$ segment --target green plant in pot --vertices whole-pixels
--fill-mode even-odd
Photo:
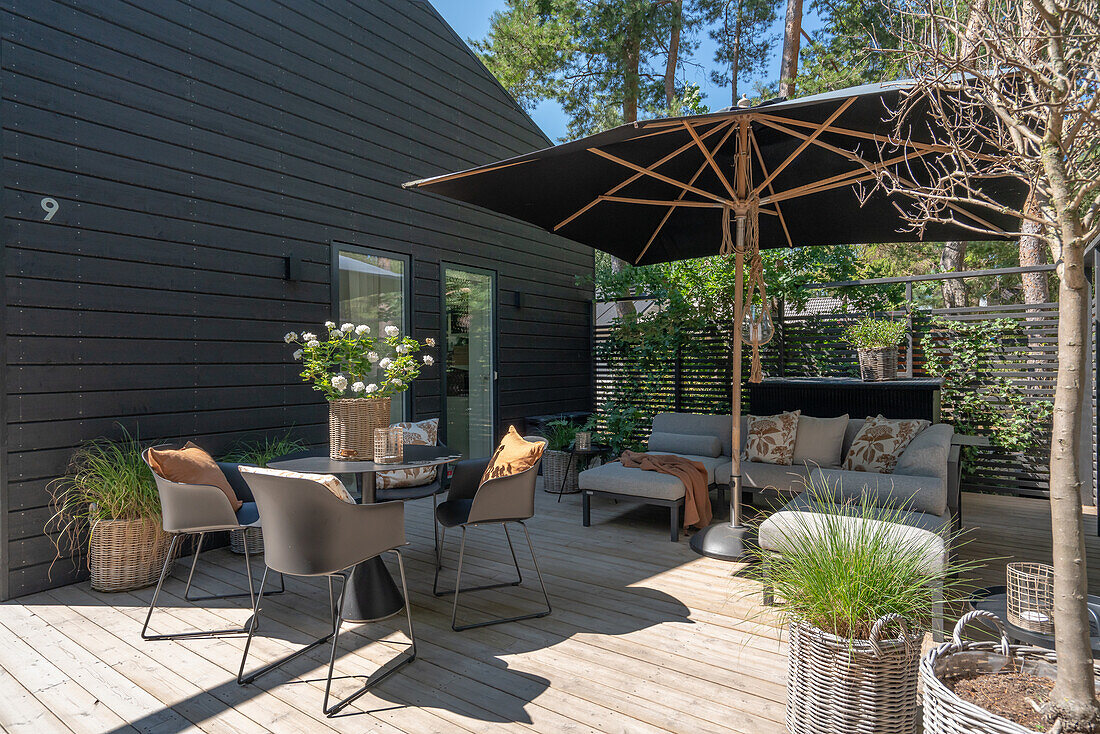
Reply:
[[[579,491],[577,476],[579,472],[576,462],[571,460],[571,448],[579,428],[574,422],[563,417],[548,422],[543,431],[544,436],[548,442],[542,461],[545,491],[553,493],[574,493]]]
[[[857,351],[861,376],[864,381],[880,381],[897,379],[898,346],[904,339],[907,327],[905,322],[866,316],[847,326],[844,331],[845,338]]]
[[[140,588],[156,582],[168,554],[170,536],[162,530],[160,500],[152,474],[140,455],[142,448],[137,438],[123,430],[123,438],[116,440],[103,438],[90,441],[78,448],[71,459],[69,473],[48,485],[56,511],[47,525],[47,532],[54,532],[59,557],[86,552],[92,588],[101,591],[123,591]]]
[[[973,566],[947,558],[945,537],[903,525],[904,509],[872,506],[869,494],[860,501],[841,501],[841,487],[824,482],[806,487],[816,512],[779,512],[760,526],[761,547],[755,548],[767,594],[780,600],[780,612],[789,624],[790,642],[786,723],[792,734],[844,731],[873,731],[880,734],[912,734],[917,728],[919,662],[924,631],[942,622],[942,602],[960,594],[961,575]]]
[[[227,452],[222,457],[221,461],[236,464],[245,464],[264,467],[271,461],[281,457],[303,451],[308,447],[303,441],[293,438],[292,433],[288,430],[285,434],[238,442]],[[262,554],[264,549],[262,529],[258,527],[249,527],[242,531],[230,533],[230,551],[243,556],[246,546],[243,536],[247,536],[247,545],[250,555]]]

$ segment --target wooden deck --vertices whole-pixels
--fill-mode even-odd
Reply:
[[[737,575],[740,566],[696,557],[685,540],[675,545],[666,540],[667,515],[655,510],[594,501],[592,528],[581,528],[579,496],[566,496],[560,504],[541,492],[531,531],[555,608],[547,618],[454,634],[449,628],[450,600],[432,597],[430,507],[423,501],[407,506],[408,566],[420,657],[333,720],[320,715],[327,652],[324,647],[254,685],[239,687],[234,680],[243,645],[241,637],[146,643],[138,637],[151,589],[130,594],[100,595],[81,583],[0,605],[0,728],[10,732],[320,732],[439,732],[531,729],[542,732],[782,732],[786,649],[772,614],[758,606],[759,586]],[[1049,559],[1049,513],[1045,501],[967,495],[964,508],[972,539],[962,552],[967,558]],[[268,598],[251,665],[286,653],[298,641],[323,634],[326,600],[322,582],[288,579],[286,595]],[[402,649],[401,616],[376,625],[346,626],[337,667],[340,676],[365,676]],[[166,609],[153,617],[156,632],[243,623],[248,612],[227,601],[203,608],[182,600],[180,570],[166,586]],[[242,559],[221,549],[205,555],[196,584],[209,593],[245,588]],[[504,539],[491,529],[471,533],[468,565],[484,577],[507,571]],[[530,588],[508,588],[468,596],[473,612],[516,613],[536,606],[540,598]],[[1092,579],[1100,582],[1100,540],[1095,535],[1095,515],[1087,516]],[[1003,559],[983,571],[983,582],[998,583],[1003,577]],[[336,682],[336,694],[353,689],[354,680]],[[534,580],[529,561],[521,557],[527,579]],[[457,544],[449,544],[452,567]]]

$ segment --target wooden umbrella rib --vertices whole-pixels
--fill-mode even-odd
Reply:
[[[855,101],[857,97],[849,97],[820,125],[816,126],[812,134],[804,139],[795,150],[782,161],[770,174],[766,174],[766,179],[754,188],[753,195],[758,195],[767,186],[808,147],[823,133],[830,129],[833,122]]]
[[[676,207],[699,208],[722,208],[725,204],[717,202],[708,202],[677,200],[664,200],[611,196],[604,195],[600,197],[601,201],[620,203]]]
[[[707,191],[650,170],[597,148],[588,148],[589,151],[606,159],[630,169],[690,192],[724,205],[732,205],[733,202]]]
[[[418,180],[403,185],[403,188],[418,188],[428,185],[432,185],[443,182],[496,171],[508,168],[533,162],[537,159],[528,159],[519,161],[474,169],[466,171]]]
[[[600,199],[597,197],[565,219],[558,223],[552,230],[557,231],[599,203]],[[677,156],[694,147],[694,142],[690,142],[670,153],[648,167],[649,171],[655,169]],[[611,195],[645,175],[639,172],[635,174],[608,190],[604,195]],[[730,125],[730,121],[724,121],[701,136],[706,138]]]
[[[768,171],[761,152],[759,144],[750,127],[749,135],[750,143],[754,150],[761,169],[766,176],[768,176]],[[781,225],[789,247],[793,247],[793,241],[790,234],[784,217],[778,203],[774,203],[775,209]],[[769,182],[767,185],[768,190],[774,195],[774,186]],[[766,211],[762,209],[759,211]]]
[[[726,177],[717,164],[713,156],[704,144],[702,139],[692,125],[685,122],[684,126],[693,139],[696,145],[703,154],[706,161],[722,184],[732,200],[738,198]]]

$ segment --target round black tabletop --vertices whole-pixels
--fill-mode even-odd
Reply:
[[[326,451],[316,451],[268,463],[269,468],[312,473],[339,474],[359,474],[434,466],[459,461],[461,456],[455,454],[445,446],[430,446],[406,445],[403,447],[404,459],[401,463],[383,463],[371,461],[349,461],[332,459]]]

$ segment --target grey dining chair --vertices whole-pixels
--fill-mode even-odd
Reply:
[[[490,458],[461,461],[455,464],[446,500],[438,505],[436,518],[442,528],[440,539],[440,551],[437,555],[433,591],[436,596],[453,595],[451,627],[454,631],[460,631],[503,623],[543,617],[552,613],[551,604],[525,521],[534,515],[534,500],[536,480],[541,460],[520,474],[488,480],[482,485],[480,481]],[[460,593],[521,585],[522,574],[508,528],[509,523],[516,523],[523,528],[546,606],[545,610],[511,617],[497,618],[461,625],[456,624]],[[471,587],[461,588],[461,580],[467,529],[484,525],[502,525],[517,575],[517,580]],[[447,528],[460,527],[462,532],[454,589],[439,590],[439,578],[443,565],[443,549]],[[547,444],[546,438],[528,435],[524,440]]]
[[[252,625],[249,630],[238,674],[238,684],[245,685],[331,640],[331,649],[323,705],[324,714],[331,717],[402,667],[416,659],[416,642],[401,547],[406,545],[403,502],[398,501],[369,504],[351,504],[338,498],[323,485],[313,480],[268,474],[262,469],[246,468],[244,473],[264,521],[264,549],[267,568],[255,599]],[[330,694],[344,603],[351,570],[357,565],[385,553],[393,553],[398,561],[411,647],[379,676],[377,672],[358,690],[329,706]],[[294,652],[249,673],[244,673],[249,650],[259,618],[268,569],[292,576],[327,577],[331,631]],[[340,596],[333,598],[333,579],[341,580]]]
[[[154,449],[176,448],[168,444],[145,449],[141,455],[153,475],[160,499],[163,529],[172,535],[167,556],[151,600],[141,635],[144,640],[165,640],[247,633],[252,620],[248,620],[243,627],[162,634],[148,634],[148,628],[164,583],[171,571],[179,544],[189,536],[198,535],[183,597],[191,602],[249,597],[252,602],[255,596],[245,528],[261,526],[250,491],[239,472],[237,464],[218,462],[219,466],[237,495],[245,503],[236,513],[223,491],[215,486],[186,484],[171,481],[158,474],[150,461],[149,452]],[[244,560],[249,592],[193,596],[189,593],[206,534],[219,531],[240,532],[244,535]],[[278,594],[285,590],[285,582],[280,574],[280,587]]]
[[[433,505],[432,515],[433,537],[435,553],[438,558],[440,548],[438,526],[434,519],[439,502],[439,497],[444,491],[442,477],[446,474],[447,466],[438,466],[433,480],[420,485],[386,488],[379,488],[375,490],[375,502],[394,501],[411,501],[431,497]],[[404,461],[416,461],[425,459],[434,458],[439,454],[439,444],[432,446],[412,444],[407,444],[403,446]]]

